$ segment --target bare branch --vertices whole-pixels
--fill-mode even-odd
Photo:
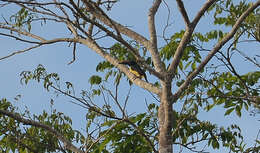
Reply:
[[[0,108],[0,114],[5,115],[14,119],[18,121],[23,123],[25,125],[30,125],[44,129],[50,132],[61,141],[63,142],[65,148],[66,148],[72,151],[72,152],[79,153],[84,153],[83,151],[79,149],[75,146],[69,141],[60,133],[51,127],[47,125],[43,124],[39,122],[27,119],[26,119],[22,117],[16,113],[10,112],[5,110],[1,110]]]
[[[72,22],[69,18],[65,18],[57,15],[50,10],[48,9],[46,10],[45,8],[41,7],[41,5],[45,6],[50,5],[56,5],[62,10],[63,14],[68,17],[68,15],[65,11],[62,5],[68,8],[72,11],[72,13],[76,15],[80,14],[80,15],[83,19],[91,24],[89,28],[92,29],[91,26],[95,25],[96,26],[106,33],[107,35],[112,37],[113,38],[117,41],[121,43],[129,49],[136,57],[137,61],[141,62],[145,69],[146,69],[152,74],[156,76],[161,79],[163,78],[161,74],[160,73],[155,71],[152,67],[145,63],[143,59],[139,54],[137,50],[133,48],[130,44],[121,37],[120,34],[116,35],[111,31],[99,23],[94,21],[93,19],[89,19],[89,18],[85,16],[75,3],[71,0],[70,2],[74,8],[74,9],[67,5],[68,4],[58,3],[43,3],[27,2],[13,1],[11,0],[7,2],[12,2],[31,11],[49,16],[51,16],[61,20],[58,22],[62,22],[66,24],[69,29],[73,34],[76,38],[78,35],[77,29],[78,29],[88,37],[91,37],[88,32],[83,29],[79,24]],[[0,24],[0,28],[5,29],[16,32],[25,36],[27,36],[41,41],[42,42],[46,41],[45,39],[39,36],[33,34],[25,30],[22,30],[14,28],[10,26],[7,26],[3,24]],[[112,23],[111,27],[115,29],[116,28],[117,28],[116,24],[111,19],[106,16],[105,17],[106,21]],[[35,9],[30,8],[24,5],[35,5],[46,11],[42,11]],[[96,18],[94,14],[93,16],[95,18]],[[120,30],[119,28],[118,31]]]
[[[61,5],[56,5],[63,13],[66,17],[68,20],[69,18],[69,16],[65,10]],[[56,1],[58,0],[53,0],[56,4],[60,4]]]
[[[181,85],[177,92],[172,96],[172,101],[175,102],[183,92],[189,85],[192,80],[196,77],[209,61],[222,47],[224,45],[232,38],[238,29],[240,25],[252,11],[260,5],[260,0],[259,0],[256,2],[247,9],[238,19],[234,25],[231,30],[221,41],[217,43],[213,49],[211,50],[207,56],[195,70],[187,77],[185,82]]]
[[[150,38],[151,46],[149,50],[152,56],[152,57],[156,71],[161,73],[166,71],[165,70],[164,67],[160,59],[160,58],[157,45],[157,39],[155,23],[155,15],[157,12],[160,5],[162,1],[163,0],[156,0],[153,4],[151,8],[149,9],[148,18],[148,25],[150,34]]]
[[[124,101],[123,112],[126,112],[126,108],[130,95],[131,91],[131,87],[130,85],[130,89],[129,89],[125,99]]]
[[[180,13],[181,13],[185,23],[185,24],[187,28],[190,24],[190,21],[185,8],[183,3],[182,0],[176,0],[176,1],[178,5],[178,9],[179,7]]]
[[[0,61],[7,58],[11,57],[18,54],[24,53],[31,50],[39,47],[46,44],[51,44],[59,42],[75,42],[78,40],[71,38],[55,38],[57,39],[49,40],[44,40],[43,42],[39,42],[38,44],[28,48],[22,50],[16,51],[6,56],[0,58]]]
[[[51,88],[52,88],[58,92],[62,93],[62,94],[71,98],[79,102],[80,104],[73,102],[73,103],[83,107],[84,108],[88,109],[101,115],[108,118],[118,120],[122,120],[121,118],[114,116],[109,115],[103,112],[102,109],[96,109],[99,108],[97,105],[91,102],[91,104],[87,102],[87,100],[80,98],[79,98],[68,93],[67,92],[60,89],[52,85],[51,84]],[[92,104],[94,105],[91,105]]]
[[[117,29],[122,33],[131,38],[135,40],[141,44],[145,47],[149,49],[151,45],[149,41],[143,36],[118,23],[111,19],[109,19],[98,12],[97,11],[96,9],[92,9],[94,8],[90,6],[92,5],[86,5],[86,7],[91,14],[106,25],[115,30]],[[83,1],[87,4],[90,4],[85,0]],[[74,1],[70,0],[71,3],[74,3],[72,2]]]
[[[247,60],[252,63],[259,68],[260,68],[260,63],[259,63],[256,61],[255,61],[252,59],[247,55],[241,51],[236,48],[235,50]]]
[[[168,11],[166,24],[163,29],[163,34],[162,35],[164,36],[162,36],[166,43],[167,45],[168,43],[169,38],[166,38],[165,34],[167,29],[170,25],[170,23],[169,23],[171,11],[168,5],[165,0],[163,0],[164,3],[167,9],[167,11]]]
[[[74,38],[76,39],[66,38],[55,41],[53,40],[48,41],[41,37],[33,34],[25,30],[22,30],[7,26],[0,24],[0,28],[5,29],[12,31],[14,31],[25,36],[40,40],[39,44],[30,48],[23,50],[15,52],[11,54],[0,59],[4,59],[20,53],[23,53],[27,51],[40,46],[44,44],[50,44],[56,42],[64,41],[71,42],[78,42],[82,43],[86,45],[86,40],[80,42],[78,39],[84,40],[81,38]],[[116,40],[120,42],[128,48],[133,51],[135,51],[135,49],[129,44],[119,36],[114,34],[106,28],[100,24],[91,20],[84,16],[84,15],[80,9],[76,12],[80,13],[84,20],[95,25],[99,28],[100,28],[110,36]],[[67,25],[70,30],[71,30],[75,37],[77,37],[77,32],[75,28],[74,27],[78,28],[80,30],[89,37],[90,37],[87,32],[78,25],[75,24],[68,19],[66,20],[59,16],[53,16],[62,19]],[[159,78],[162,78],[162,75],[154,70],[150,66],[145,63],[142,63],[150,72]],[[159,89],[151,84],[150,85],[146,84],[145,87],[147,89],[153,88],[154,93],[158,94],[160,93]],[[137,82],[137,84],[141,85],[142,83],[141,84],[142,81],[138,79],[135,80],[135,76],[129,72],[129,76],[131,76],[133,82]],[[99,46],[96,43],[92,38],[91,41],[87,43],[88,45],[89,46],[93,46],[93,45],[90,44],[95,44],[94,46]],[[104,57],[108,58],[109,54],[103,54],[103,58]],[[142,61],[140,56],[138,54],[137,59],[140,61]],[[128,72],[125,66],[123,71]],[[112,64],[119,63],[117,62],[112,62]],[[75,9],[78,9],[76,5],[75,4]],[[72,2],[71,1],[72,5],[74,4],[73,0]],[[91,48],[93,49],[93,47],[90,47]],[[101,48],[98,49],[102,50]],[[100,53],[102,52],[97,51]]]
[[[25,30],[19,29],[19,30],[15,28],[7,26],[0,24],[0,28],[2,29],[6,29],[12,31],[13,33],[13,31],[18,33],[19,34],[33,38],[42,42],[47,41],[45,39],[39,36],[33,34]]]
[[[99,23],[92,20],[85,16],[82,12],[76,5],[73,1],[70,1],[70,2],[80,15],[84,20],[96,26],[106,33],[109,37],[110,36],[117,41],[121,43],[130,50],[133,55],[134,55],[138,62],[142,62],[142,64],[150,73],[155,75],[156,76],[161,79],[163,79],[162,74],[156,71],[147,64],[145,63],[143,59],[135,49],[119,35],[115,35],[112,31],[109,30],[105,27]],[[103,20],[110,20],[106,22],[113,23],[114,26],[116,26],[116,23],[111,19],[107,19],[107,17],[103,17],[106,18]],[[94,13],[93,15],[94,17],[98,19]],[[87,32],[86,36],[87,34],[90,39],[90,37],[88,33]],[[123,33],[119,28],[118,30]],[[112,24],[111,26],[110,24],[111,28],[113,28]]]
[[[67,64],[69,65],[73,63],[76,59],[76,47],[77,43],[75,41],[73,44],[73,59]]]
[[[95,24],[91,23],[88,29],[88,34],[91,36],[93,32],[94,25]],[[92,21],[95,21],[95,17],[93,15],[91,18]]]
[[[63,2],[45,2],[47,3],[42,2],[30,1],[26,1],[10,0],[3,0],[3,1],[16,4],[19,5],[24,4],[36,6],[42,6],[55,5],[64,6],[70,9],[71,10],[73,10],[69,5]],[[8,4],[7,2],[6,6]]]
[[[6,56],[0,58],[0,61],[8,58],[18,54],[24,53],[33,49],[36,48],[40,47],[42,44],[40,44],[27,48],[26,49],[13,52],[10,54]]]
[[[115,103],[118,107],[122,114],[122,118],[126,117],[127,116],[125,111],[121,105],[120,104],[118,100],[117,92],[118,90],[117,91],[118,87],[119,84],[117,84],[116,87],[116,94],[114,95],[111,90],[104,88],[103,89],[108,92],[108,93],[112,98]]]
[[[1,35],[6,36],[12,38],[16,39],[16,40],[28,43],[35,44],[41,44],[37,41],[32,41],[20,38],[21,37],[14,36],[9,34],[1,33],[0,34]]]
[[[194,29],[195,27],[201,18],[204,14],[209,8],[212,4],[218,1],[219,0],[207,0],[207,1],[202,7],[197,14],[193,20],[191,24],[193,25],[191,25]]]

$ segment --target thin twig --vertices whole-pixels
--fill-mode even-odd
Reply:
[[[171,12],[171,11],[168,5],[165,0],[163,0],[163,2],[165,5],[167,9],[167,11],[168,11],[166,24],[163,29],[163,36],[162,36],[166,43],[168,44],[169,37],[168,40],[165,35],[167,28],[171,25],[169,23]]]
[[[27,52],[31,50],[39,47],[45,44],[51,44],[59,42],[75,42],[76,40],[77,39],[69,38],[55,38],[57,39],[50,40],[46,40],[43,42],[39,42],[39,44],[33,46],[22,50],[16,51],[13,52],[6,56],[0,58],[0,61],[11,57],[15,55]]]
[[[69,62],[68,65],[72,64],[76,59],[76,47],[77,43],[75,41],[73,44],[73,57],[72,61]]]
[[[109,128],[106,132],[101,135],[89,146],[85,152],[88,153],[89,153],[93,146],[97,143],[105,136],[116,126],[122,121],[117,121],[119,122],[115,122],[117,123],[115,124]]]

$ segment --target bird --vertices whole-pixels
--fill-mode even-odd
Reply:
[[[147,77],[145,72],[135,61],[131,60],[124,60],[126,61],[122,61],[118,63],[121,64],[128,65],[130,67],[129,70],[129,71],[135,75],[137,77],[141,79],[144,78],[146,82],[148,82]]]

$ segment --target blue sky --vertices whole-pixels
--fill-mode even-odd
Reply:
[[[78,47],[76,61],[70,65],[66,65],[72,60],[72,48],[65,43],[58,44],[45,46],[26,53],[17,55],[8,59],[0,61],[0,91],[0,98],[5,97],[14,102],[14,105],[18,106],[22,109],[28,107],[32,113],[36,113],[40,112],[44,109],[50,110],[49,102],[52,97],[55,100],[54,107],[58,110],[72,117],[73,121],[73,126],[82,130],[85,126],[84,118],[86,110],[70,103],[70,99],[62,96],[57,97],[51,92],[47,92],[42,85],[35,82],[31,82],[27,85],[21,85],[19,74],[24,70],[32,70],[36,68],[38,64],[44,65],[48,72],[55,72],[59,74],[64,82],[68,81],[72,82],[79,96],[81,89],[89,91],[90,87],[88,79],[91,75],[102,74],[95,71],[95,65],[103,59],[94,52],[84,46]],[[111,17],[124,25],[131,26],[131,28],[147,37],[148,37],[148,31],[147,18],[148,10],[151,5],[151,0],[130,0],[132,1],[121,0],[109,13]],[[241,119],[233,113],[229,116],[224,116],[224,111],[222,106],[218,106],[209,112],[201,111],[199,117],[204,120],[209,120],[221,126],[227,127],[232,124],[238,124],[241,128],[246,141],[252,146],[260,126],[257,117],[250,116],[249,112],[243,111]],[[128,113],[138,113],[146,111],[145,98],[148,102],[155,102],[151,95],[146,91],[134,85],[131,91],[132,95],[128,105]],[[68,36],[67,28],[62,25],[48,24],[43,27],[32,27],[32,32],[38,33],[44,37],[48,38]],[[183,20],[177,10],[175,2],[167,2],[171,9],[170,23],[172,24],[167,31],[167,36],[171,36],[172,33],[184,28]],[[0,40],[1,48],[0,57],[4,56],[16,50],[23,49],[25,45],[15,40],[0,36]],[[167,9],[163,3],[156,16],[156,20],[158,35],[162,36],[162,28],[166,22]],[[185,3],[191,19],[205,1],[186,1]],[[206,15],[201,21],[195,31],[201,31],[205,32],[212,26],[207,24],[211,17]],[[121,86],[121,97],[125,96],[129,88],[128,82]],[[0,9],[0,15],[5,15],[16,10],[11,8]],[[248,65],[244,64],[239,66],[242,74],[248,72]],[[247,49],[252,51],[251,53],[256,51],[256,45],[250,46],[246,45]],[[17,103],[12,99],[19,94],[23,96]],[[163,46],[164,41],[159,39],[159,46]],[[215,153],[220,152],[220,150],[210,150],[211,153]],[[148,81],[152,77],[148,73]],[[104,43],[111,45],[109,41]],[[174,107],[180,107],[177,103]],[[240,59],[236,59],[238,64]]]

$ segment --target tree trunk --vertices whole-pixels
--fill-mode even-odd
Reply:
[[[172,153],[173,151],[172,143],[173,143],[171,132],[172,130],[172,104],[170,100],[171,87],[171,83],[167,82],[168,83],[164,82],[163,84],[162,91],[163,91],[160,99],[161,101],[158,114],[159,122],[159,153]]]

